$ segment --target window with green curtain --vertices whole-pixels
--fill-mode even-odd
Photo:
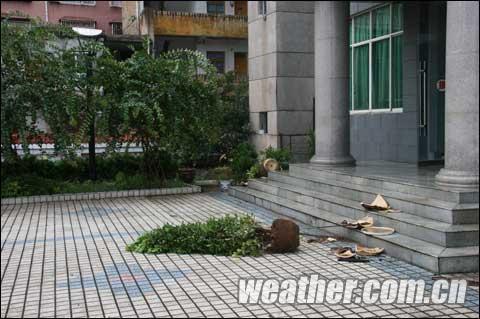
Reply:
[[[400,3],[396,3],[392,5],[392,32],[397,32],[403,30],[403,5]]]
[[[403,85],[402,81],[403,77],[403,65],[402,61],[403,55],[402,49],[403,49],[402,35],[397,35],[399,36],[392,37],[392,89],[392,108],[403,108],[403,98],[402,94],[403,90]]]
[[[350,46],[349,51],[349,79],[348,83],[349,91],[349,101],[348,99],[349,109],[352,110],[353,110],[352,93],[352,70],[353,66],[352,59],[352,49]]]
[[[403,45],[401,32],[403,28],[403,5],[399,3],[393,3],[378,8],[366,13],[353,17],[349,27],[350,59],[350,65],[349,99],[350,110],[362,110],[379,109],[403,108]],[[374,39],[384,36],[386,37],[380,41]],[[360,42],[367,42],[359,46],[354,46]],[[392,36],[395,32],[398,35]]]
[[[370,15],[371,14],[368,13],[361,15],[354,18],[354,41],[355,43],[364,41],[370,39]]]
[[[387,6],[377,9],[372,12],[372,24],[373,38],[381,36],[390,33],[390,6]]]
[[[369,110],[369,44],[360,46],[353,48],[354,60],[354,71],[353,69],[354,77],[353,91],[354,97],[354,110]]]
[[[372,43],[372,109],[382,109],[389,108],[389,68],[390,64],[389,59],[389,39],[379,41]]]

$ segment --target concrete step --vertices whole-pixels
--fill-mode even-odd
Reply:
[[[369,202],[373,201],[376,195],[380,193],[385,197],[392,207],[419,216],[452,224],[471,224],[479,222],[479,207],[478,203],[471,203],[461,204],[418,196],[414,194],[408,194],[390,190],[380,189],[374,187],[339,181],[334,179],[330,179],[315,175],[313,171],[297,167],[293,176],[291,172],[273,172],[269,173],[269,179],[289,184],[342,198],[348,199],[359,202]]]
[[[388,191],[393,191],[404,194],[415,195],[415,196],[460,204],[479,204],[479,193],[478,189],[474,191],[465,191],[446,189],[424,185],[415,184],[397,180],[387,179],[380,176],[362,176],[353,174],[350,172],[346,172],[322,169],[321,167],[313,165],[308,164],[291,164],[289,168],[289,172],[291,176],[305,177],[308,178],[312,177],[358,185],[365,187],[371,187],[376,189],[380,193]]]
[[[374,218],[375,225],[382,226],[392,227],[399,233],[445,247],[462,247],[475,245],[479,244],[479,224],[454,225],[410,214],[408,212],[388,213],[368,212],[356,201],[351,200],[309,190],[293,185],[265,179],[249,181],[249,188],[254,189],[300,203],[333,213],[349,220],[355,220],[369,215]]]
[[[338,215],[320,209],[246,187],[231,187],[228,192],[233,196],[273,211],[283,216],[308,224],[323,228],[330,233],[342,237],[348,238],[368,247],[384,247],[386,253],[397,258],[437,273],[478,272],[479,268],[479,246],[475,246],[456,248],[447,248],[398,233],[387,236],[372,236],[364,234],[357,230],[348,229],[339,225],[344,218]]]

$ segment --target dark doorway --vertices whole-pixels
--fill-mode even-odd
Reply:
[[[445,78],[445,56],[446,34],[446,3],[442,2],[434,2],[421,4],[421,16],[419,41],[419,151],[419,160],[421,164],[437,163],[442,161],[444,157],[445,113],[445,92],[442,88]]]

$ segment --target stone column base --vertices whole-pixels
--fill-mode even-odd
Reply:
[[[478,189],[479,185],[479,177],[478,173],[467,171],[461,171],[451,170],[442,168],[435,178],[437,185],[442,186],[454,188],[469,189]]]
[[[355,166],[355,159],[351,156],[335,158],[328,158],[315,156],[311,158],[310,163],[312,164],[324,166]]]

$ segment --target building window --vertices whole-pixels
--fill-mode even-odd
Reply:
[[[113,36],[114,35],[122,35],[122,23],[120,22],[111,22],[111,27]]]
[[[220,73],[224,73],[225,71],[225,52],[221,51],[207,51],[207,57],[213,65],[217,68],[217,72]]]
[[[262,134],[267,134],[268,132],[268,112],[260,112],[259,115],[259,133]]]
[[[2,16],[1,20],[3,21],[1,22],[6,22],[10,24],[18,25],[23,26],[27,26],[31,24],[31,22],[30,18],[24,17],[18,17],[6,16]]]
[[[267,11],[267,1],[258,1],[258,14],[261,15],[266,15]]]
[[[83,20],[65,19],[61,19],[60,21],[62,25],[68,26],[69,27],[73,27],[90,28],[95,29],[96,27],[96,22],[91,20]]]
[[[403,105],[402,96],[402,81],[403,77],[402,62],[402,52],[403,44],[402,40],[403,30],[403,7],[401,3],[393,3],[376,8],[368,12],[352,17],[350,24],[350,92],[350,111],[368,111],[401,109]]]
[[[223,1],[207,1],[207,13],[210,14],[225,14],[225,2]]]
[[[96,1],[58,1],[62,4],[68,4],[79,5],[83,5],[94,6],[96,3]]]
[[[110,6],[113,7],[122,7],[122,1],[110,1]]]

